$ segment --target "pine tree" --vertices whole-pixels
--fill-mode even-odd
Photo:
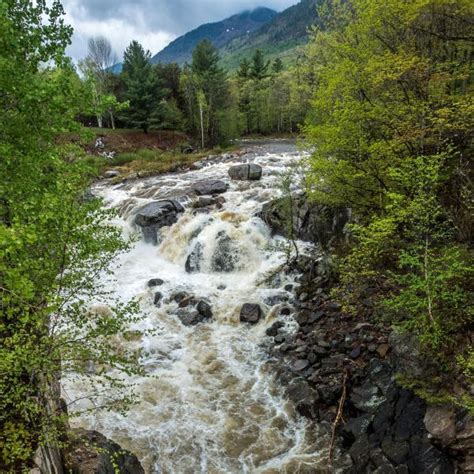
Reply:
[[[154,74],[153,67],[150,62],[151,57],[151,53],[147,51],[136,41],[132,41],[125,51],[122,75],[125,88],[124,98],[129,102],[129,107],[123,114],[123,118],[130,126],[143,129],[144,133],[147,133],[149,128],[156,120],[155,114],[161,95],[158,85],[157,76]]]
[[[250,71],[250,77],[258,81],[260,81],[268,77],[268,70],[270,63],[269,61],[265,62],[264,56],[261,50],[257,49],[254,54],[252,59],[252,63]]]

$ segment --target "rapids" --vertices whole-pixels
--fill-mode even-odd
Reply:
[[[94,190],[108,205],[119,209],[121,217],[117,222],[126,236],[138,233],[131,224],[135,209],[149,202],[170,197],[179,200],[187,210],[173,227],[164,229],[158,247],[138,239],[131,250],[116,262],[112,289],[125,300],[138,296],[145,319],[132,330],[157,329],[156,334],[143,336],[131,344],[141,345],[146,376],[133,378],[139,400],[126,415],[115,412],[90,412],[74,420],[75,425],[98,430],[137,455],[148,473],[290,473],[327,471],[327,436],[321,428],[297,414],[268,363],[269,357],[265,347],[265,330],[275,321],[277,312],[272,306],[272,296],[292,297],[283,288],[294,281],[282,273],[264,284],[267,275],[276,270],[286,260],[281,248],[282,239],[272,237],[266,225],[256,215],[263,203],[279,196],[279,176],[288,167],[297,163],[303,156],[291,142],[277,141],[270,144],[248,143],[250,153],[231,160],[215,160],[201,169],[149,178],[119,185],[98,184]],[[230,183],[222,209],[214,209],[208,214],[191,209],[189,189],[193,182],[203,179],[220,179]],[[166,300],[180,290],[210,301],[214,316],[212,320],[193,327],[185,327],[176,316],[177,304]],[[222,231],[231,238],[234,269],[227,273],[213,271],[212,259],[215,254],[217,237]],[[263,180],[255,182],[230,181],[226,171],[231,165],[251,161],[263,167]],[[266,316],[258,325],[250,326],[239,322],[239,311],[242,303],[260,303]],[[185,272],[186,258],[199,242],[202,250],[202,264],[199,273]],[[85,397],[86,387],[66,381],[65,394],[68,400]],[[146,284],[152,278],[161,278],[165,284],[151,291]],[[153,304],[154,290],[162,292],[164,304],[157,308]],[[286,316],[287,331],[291,331],[295,324]]]

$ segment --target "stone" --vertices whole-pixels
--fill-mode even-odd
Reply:
[[[203,300],[201,300],[197,305],[196,309],[204,318],[209,319],[213,317],[213,313],[210,304]]]
[[[107,179],[111,179],[120,176],[120,172],[116,170],[109,170],[104,173],[104,177]]]
[[[278,332],[284,325],[281,321],[276,321],[276,322],[272,324],[272,326],[266,329],[266,335],[272,337],[273,337],[277,336]]]
[[[142,207],[136,212],[134,222],[137,226],[141,228],[145,241],[156,245],[158,242],[158,233],[159,229],[166,226],[170,226],[177,222],[179,216],[184,210],[183,206],[178,202],[174,200],[162,200],[152,202]]]
[[[158,278],[153,278],[155,279],[150,279],[147,284],[148,287],[151,288],[156,286],[160,286],[163,285],[164,281],[163,280]]]
[[[242,164],[233,166],[229,168],[228,173],[232,180],[260,180],[262,175],[262,167],[256,164]]]
[[[435,438],[441,441],[443,445],[448,445],[453,441],[456,436],[455,415],[453,408],[449,407],[428,406],[424,418],[424,423],[427,431]]]
[[[354,348],[353,348],[349,355],[352,359],[356,359],[360,356],[361,352],[361,348],[360,347],[356,347]]]
[[[382,442],[382,450],[389,460],[396,464],[403,464],[407,459],[409,455],[409,446],[408,442],[404,441],[395,441],[389,437],[386,437]]]
[[[215,250],[211,259],[211,267],[214,272],[218,272],[226,273],[234,271],[238,262],[238,256],[235,244],[229,236],[223,230],[217,234]]]
[[[209,196],[200,196],[193,202],[192,206],[197,209],[198,208],[202,208],[210,206],[216,203],[215,199],[213,197]]]
[[[318,392],[309,386],[307,382],[301,379],[298,379],[291,382],[286,389],[286,395],[294,402],[299,413],[311,419],[315,419],[317,416],[316,403],[319,398]]]
[[[262,315],[261,307],[257,304],[245,303],[242,307],[240,313],[240,321],[245,322],[250,324],[254,324],[258,323]]]
[[[292,370],[297,371],[302,371],[307,368],[310,364],[308,360],[306,359],[298,359],[292,366]]]
[[[196,194],[200,196],[205,195],[212,195],[224,193],[228,190],[228,184],[220,180],[215,180],[209,179],[211,180],[205,180],[199,181],[193,184],[191,188]]]
[[[201,261],[203,257],[203,250],[201,242],[197,242],[190,254],[187,257],[185,264],[185,269],[187,273],[198,273],[201,269]]]
[[[185,309],[180,309],[177,313],[178,318],[179,318],[183,325],[188,326],[194,326],[204,321],[205,318],[196,310],[194,310],[190,311]]]
[[[355,407],[362,411],[370,413],[375,413],[377,409],[385,400],[383,396],[381,395],[377,386],[373,385],[367,380],[362,386],[354,388],[350,396],[351,401]]]
[[[291,314],[291,308],[287,306],[284,307],[280,309],[280,315],[282,315],[287,316]]]
[[[161,305],[161,301],[163,296],[161,292],[155,292],[154,297],[154,304],[155,306],[159,306]]]
[[[387,344],[382,344],[378,346],[376,350],[379,355],[381,358],[385,358],[389,350],[389,345]]]
[[[63,450],[64,464],[67,472],[72,472],[76,474],[111,474],[117,472],[125,474],[144,474],[145,472],[137,457],[130,452],[123,449],[117,444],[96,431],[80,429],[74,429],[68,435],[69,441]]]
[[[293,205],[293,217],[294,215],[292,234],[298,239],[319,244],[325,247],[334,242],[346,240],[346,225],[351,219],[352,215],[350,209],[333,207],[310,202],[305,194],[295,194],[292,199]],[[289,237],[291,236],[286,221],[286,217],[285,208],[287,200],[284,198],[279,198],[264,205],[259,217],[267,223],[274,233]]]

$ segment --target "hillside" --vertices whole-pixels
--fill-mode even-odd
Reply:
[[[261,49],[270,59],[279,56],[291,62],[296,52],[298,47],[306,42],[308,38],[308,29],[318,22],[317,6],[321,3],[321,0],[302,0],[297,4],[290,7],[277,15],[270,21],[248,35],[236,38],[222,47],[221,52],[224,64],[229,69],[233,69],[237,67],[241,59],[252,54],[255,49]]]
[[[176,39],[152,58],[152,63],[168,63],[175,62],[179,64],[183,64],[191,59],[192,52],[198,43],[204,39],[209,39],[219,50],[237,37],[243,40],[270,21],[278,15],[276,11],[266,8],[261,7],[256,9],[243,12],[232,16],[219,22],[206,24],[200,26],[194,30]]]

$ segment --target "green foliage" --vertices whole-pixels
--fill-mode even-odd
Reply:
[[[150,51],[145,51],[141,45],[136,41],[132,41],[125,51],[122,75],[124,86],[124,99],[129,102],[129,107],[123,112],[122,117],[126,122],[130,126],[143,129],[146,134],[150,126],[156,123],[156,114],[159,103],[163,96],[158,83],[157,78],[150,63],[151,55]]]
[[[378,310],[393,318],[393,322],[418,336],[426,349],[438,360],[459,349],[456,343],[472,322],[472,169],[469,162],[472,151],[471,133],[474,117],[472,93],[472,3],[464,0],[419,0],[407,3],[355,0],[349,4],[345,2],[330,2],[319,12],[326,29],[316,29],[307,52],[308,63],[306,69],[316,86],[305,131],[315,150],[310,161],[309,190],[314,199],[330,204],[353,207],[358,223],[353,226],[354,245],[340,265],[346,306],[356,312],[365,310],[359,302],[368,297],[376,301]]]
[[[83,113],[82,92],[77,86],[77,76],[64,54],[72,30],[63,23],[63,9],[58,1],[49,6],[43,1],[12,0],[0,3],[0,137],[0,307],[0,472],[20,472],[29,468],[37,447],[42,444],[57,445],[63,430],[64,415],[59,408],[60,374],[66,372],[89,378],[85,367],[88,362],[119,371],[113,379],[98,370],[93,377],[97,391],[123,386],[121,373],[137,372],[136,355],[118,351],[110,336],[121,332],[134,320],[134,305],[115,302],[97,283],[98,275],[107,274],[110,262],[127,247],[117,229],[108,224],[112,214],[103,210],[100,201],[83,197],[95,170],[79,158],[74,146],[58,144],[63,133],[80,130],[74,118]],[[99,314],[95,308],[100,304],[108,306],[108,310]],[[129,401],[129,393],[122,393],[117,401]]]

